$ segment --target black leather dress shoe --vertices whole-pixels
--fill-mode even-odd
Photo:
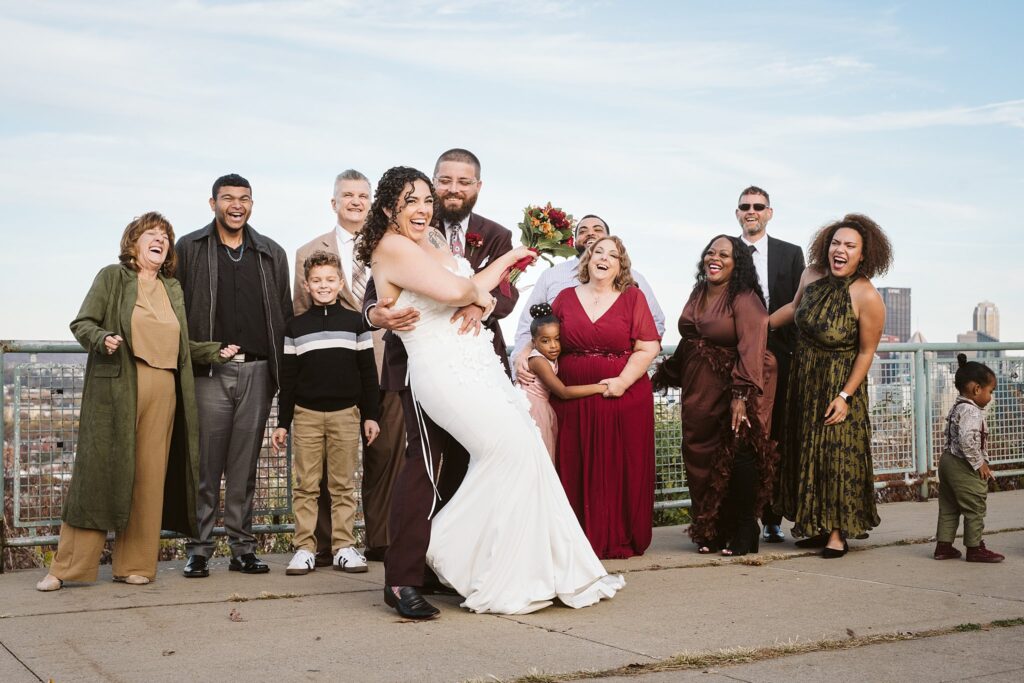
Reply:
[[[395,608],[399,615],[406,619],[425,620],[437,618],[440,614],[439,610],[424,599],[418,590],[414,587],[408,586],[398,587],[384,586],[385,603],[389,606]],[[394,589],[398,589],[398,596],[395,595]]]
[[[779,543],[784,542],[785,538],[784,532],[782,530],[780,525],[774,524],[765,524],[763,530],[763,539],[768,543]]]
[[[230,559],[229,570],[234,571],[238,571],[248,574],[260,574],[270,572],[269,566],[264,563],[253,553],[247,553],[235,558]]]
[[[190,555],[183,570],[183,575],[187,578],[204,578],[209,576],[208,561],[206,557],[198,555]]]

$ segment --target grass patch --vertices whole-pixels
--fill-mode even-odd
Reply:
[[[694,653],[684,652],[660,661],[648,663],[633,663],[617,668],[599,671],[581,671],[562,674],[545,674],[533,672],[521,677],[510,679],[510,683],[557,683],[648,674],[653,673],[733,666],[797,655],[826,651],[845,650],[880,644],[917,640],[960,633],[1011,627],[1024,626],[1024,617],[1019,618],[996,620],[986,624],[966,623],[951,627],[914,632],[904,632],[863,636],[853,636],[843,639],[826,639],[812,642],[788,643],[759,648],[732,648]]]
[[[264,600],[287,599],[304,597],[298,593],[272,593],[264,591],[259,593],[256,597],[250,597],[243,594],[233,593],[227,597],[227,602],[247,602],[251,600]]]

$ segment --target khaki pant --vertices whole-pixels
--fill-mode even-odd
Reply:
[[[978,547],[982,539],[987,503],[988,484],[966,460],[954,456],[947,452],[942,455],[938,469],[939,479],[939,490],[938,495],[939,507],[936,540],[940,542],[954,542],[961,514],[964,521],[964,546],[970,548]]]
[[[136,361],[138,388],[136,428],[135,471],[128,525],[116,535],[113,556],[113,574],[116,578],[131,575],[144,576],[152,580],[156,576],[162,515],[164,487],[176,402],[174,373],[169,370],[155,369],[141,361]],[[97,579],[98,566],[107,536],[107,530],[77,528],[65,523],[61,528],[57,551],[49,571],[53,576],[66,581],[92,582]]]
[[[293,490],[293,511],[295,518],[294,548],[316,552],[315,530],[317,519],[317,506],[323,472],[327,473],[327,487],[331,500],[332,551],[355,545],[354,522],[356,510],[356,498],[353,477],[357,466],[360,437],[360,415],[356,407],[330,412],[319,412],[296,406],[293,418],[292,442],[294,483]]]

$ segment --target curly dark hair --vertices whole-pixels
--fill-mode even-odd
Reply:
[[[388,169],[377,184],[373,202],[364,226],[360,232],[356,247],[356,258],[366,266],[370,266],[372,254],[394,220],[385,213],[385,209],[394,215],[404,204],[405,189],[418,180],[425,182],[430,190],[432,196],[436,200],[434,188],[429,178],[419,170],[409,167],[399,166]]]
[[[747,245],[740,239],[731,235],[719,234],[712,238],[702,250],[700,259],[697,264],[696,283],[694,289],[707,288],[707,277],[704,267],[704,256],[717,239],[725,238],[730,242],[733,252],[734,269],[730,278],[727,293],[728,300],[730,304],[737,294],[747,291],[753,291],[765,305],[765,298],[758,277],[753,258]]]
[[[886,273],[892,264],[893,254],[890,241],[879,225],[867,216],[862,214],[851,213],[844,216],[842,220],[830,223],[819,229],[810,242],[808,253],[808,265],[829,272],[828,253],[830,245],[835,234],[840,228],[850,228],[860,233],[863,243],[862,250],[863,260],[856,270],[869,279]]]

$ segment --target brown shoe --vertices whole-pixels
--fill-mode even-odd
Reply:
[[[1001,562],[1005,559],[1004,555],[988,550],[985,546],[984,541],[981,541],[978,546],[973,548],[969,547],[966,548],[966,562],[995,563]]]
[[[953,546],[951,542],[937,542],[933,556],[937,560],[942,560],[957,559],[962,557],[962,553]]]

